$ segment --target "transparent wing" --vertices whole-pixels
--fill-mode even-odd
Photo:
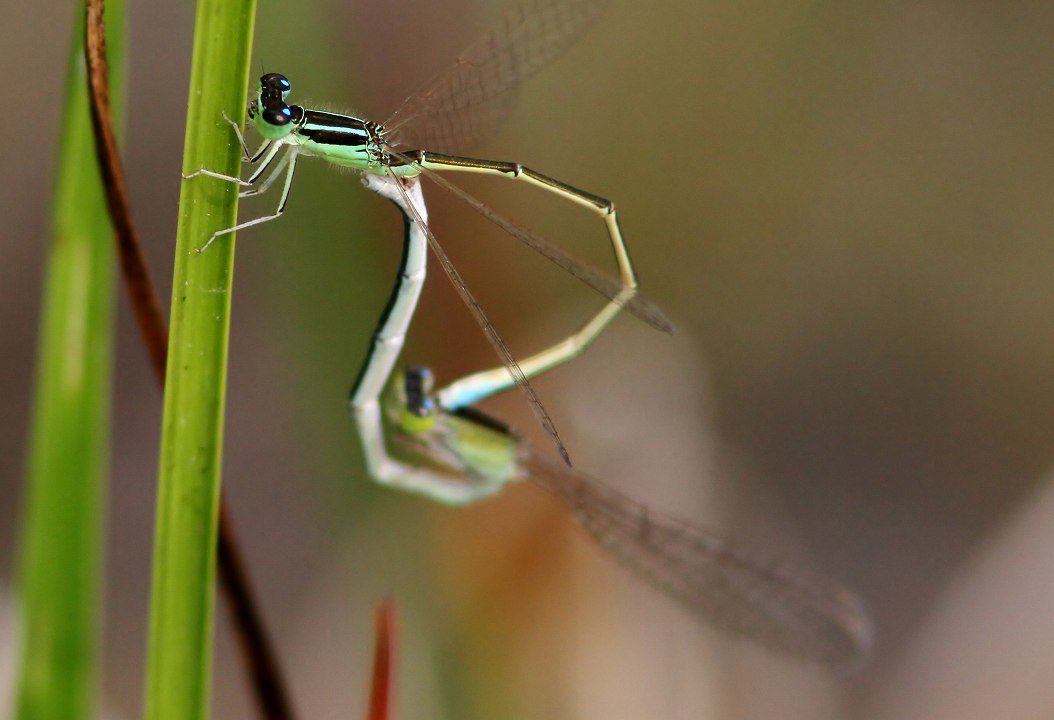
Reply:
[[[616,559],[709,622],[729,632],[745,636],[777,650],[843,669],[858,663],[871,645],[872,631],[870,619],[859,597],[835,582],[792,564],[765,558],[695,526],[649,512],[648,508],[584,475],[531,457],[525,466],[531,480],[562,497],[574,513],[580,524]]]
[[[468,147],[490,134],[509,114],[516,93],[510,91],[554,59],[570,46],[582,30],[595,19],[606,4],[606,0],[529,0],[507,15],[504,20],[461,54],[455,64],[405,100],[385,124],[390,144],[435,150],[452,151]]]

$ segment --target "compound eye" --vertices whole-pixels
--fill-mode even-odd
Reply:
[[[284,105],[280,107],[270,107],[263,110],[261,117],[266,124],[278,127],[284,126],[290,123],[293,118],[293,114],[289,106]]]
[[[435,402],[430,398],[425,398],[419,403],[413,406],[408,406],[408,410],[416,416],[420,418],[429,418],[435,413]]]
[[[260,80],[261,88],[265,92],[269,91],[284,94],[289,92],[291,88],[291,84],[285,76],[278,73],[269,73],[262,76]]]
[[[413,365],[406,368],[404,378],[404,386],[406,397],[406,410],[417,418],[427,418],[435,413],[435,404],[430,395],[434,380],[431,370],[425,366]]]

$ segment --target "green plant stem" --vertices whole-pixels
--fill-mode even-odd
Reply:
[[[151,607],[145,718],[149,720],[193,720],[208,717],[217,525],[233,252],[233,236],[223,236],[203,255],[195,252],[213,232],[235,224],[238,189],[228,183],[199,178],[183,182],[177,236],[160,464]],[[239,174],[241,152],[221,114],[239,118],[242,114],[255,12],[255,0],[199,0],[189,94],[183,170],[185,174],[204,167],[227,174]]]
[[[77,720],[95,717],[95,710],[105,484],[108,467],[115,279],[111,233],[94,152],[86,92],[83,52],[83,8],[77,3],[56,183],[52,236],[44,284],[33,420],[30,438],[19,569],[22,631],[14,716],[22,720]],[[123,0],[111,0],[107,15],[112,31],[112,85],[118,108],[123,94]]]

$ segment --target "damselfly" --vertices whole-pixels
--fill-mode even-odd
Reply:
[[[379,124],[368,120],[287,104],[290,80],[276,72],[263,75],[247,113],[264,140],[256,153],[250,153],[237,125],[232,122],[248,162],[260,166],[245,180],[202,169],[186,177],[204,175],[250,187],[241,196],[257,195],[267,190],[284,171],[284,181],[276,212],[216,232],[200,249],[204,250],[219,237],[278,218],[285,210],[298,157],[314,155],[338,166],[360,170],[367,176],[385,176],[409,180],[424,175],[469,203],[483,215],[608,298],[609,302],[581,328],[560,342],[518,363],[429,229],[423,199],[411,202],[401,181],[388,187],[398,189],[444,270],[502,360],[503,366],[471,375],[439,394],[441,403],[452,411],[517,384],[524,390],[535,414],[569,465],[569,457],[550,418],[530,384],[529,378],[578,356],[624,307],[656,328],[671,332],[672,326],[659,310],[638,293],[638,280],[618,224],[614,203],[516,163],[477,159],[417,149],[401,150],[409,137],[451,146],[475,139],[502,114],[508,91],[560,53],[586,23],[595,17],[603,3],[595,0],[567,0],[524,5],[462,54],[455,65],[405,101],[387,123]],[[524,181],[595,212],[604,223],[619,270],[618,281],[577,261],[536,234],[501,217],[438,175],[436,170],[481,173]],[[392,367],[413,314],[425,272],[424,253],[414,257],[413,273],[403,272],[397,300],[388,311],[397,333],[378,334],[351,399],[353,409],[375,400]]]

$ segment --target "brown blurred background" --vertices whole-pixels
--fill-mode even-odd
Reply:
[[[646,292],[670,313],[679,329],[671,339],[623,317],[586,356],[536,383],[580,468],[656,506],[810,564],[861,592],[874,612],[879,634],[870,662],[841,678],[716,634],[606,561],[549,498],[526,486],[464,511],[374,487],[364,476],[345,400],[392,280],[401,232],[392,208],[320,162],[302,162],[284,219],[239,237],[224,483],[303,718],[362,717],[373,604],[387,594],[401,607],[400,716],[404,718],[762,718],[1040,717],[1054,711],[1054,563],[1054,505],[1048,471],[1054,458],[1054,140],[1054,5],[1042,2],[683,2],[639,4],[617,0],[573,49],[523,87],[516,116],[475,155],[519,161],[616,201]],[[0,10],[7,135],[0,159],[0,339],[4,402],[0,406],[0,608],[8,607],[57,129],[72,8],[6,2]],[[284,72],[293,81],[293,101],[381,118],[515,3],[326,0],[283,4],[264,0],[259,8],[254,69]],[[160,402],[122,296],[108,554],[104,705],[114,718],[140,714]],[[167,298],[176,215],[193,12],[190,3],[133,2],[126,160],[139,227]],[[523,355],[573,328],[597,306],[599,298],[440,196],[430,211],[438,234],[516,353]],[[404,358],[434,366],[441,381],[494,362],[495,358],[436,268]],[[603,232],[593,218],[508,183],[472,179],[462,185],[596,264],[609,262]],[[252,716],[221,604],[215,675],[216,717]],[[520,396],[512,393],[487,404],[549,452]],[[11,613],[0,618],[0,659],[10,658]],[[271,210],[273,197],[242,204],[243,216]]]

